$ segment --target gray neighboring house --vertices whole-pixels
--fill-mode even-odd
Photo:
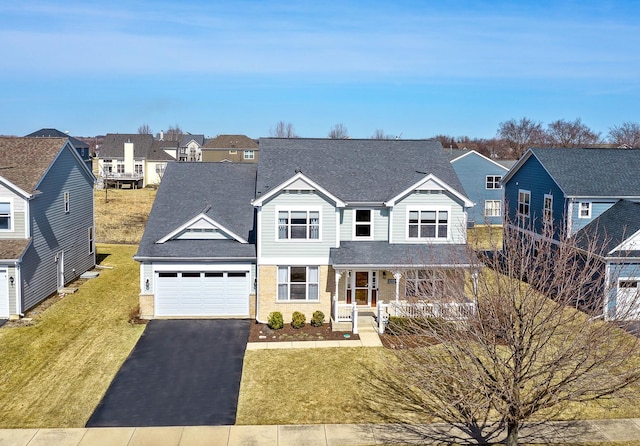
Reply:
[[[91,171],[92,168],[92,159],[89,145],[83,141],[82,141],[59,130],[52,128],[43,128],[25,136],[26,137],[49,137],[68,138],[71,143]]]
[[[192,134],[189,133],[182,135],[182,139],[180,144],[178,160],[181,161],[197,162],[202,161],[202,152],[201,148],[205,145],[205,139],[203,134]]]
[[[255,293],[256,262],[254,216],[254,209],[251,202],[255,195],[256,163],[169,163],[160,186],[135,259],[140,262],[141,291],[140,300],[142,317],[201,316],[250,317]]]
[[[53,138],[43,137],[29,138],[1,137],[0,142],[0,317],[18,317],[31,308],[95,265],[95,248],[93,190],[95,178],[68,138]]]

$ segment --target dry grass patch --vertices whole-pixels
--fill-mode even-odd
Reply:
[[[377,368],[391,354],[383,348],[324,348],[320,349],[284,349],[247,351],[245,356],[236,423],[241,425],[268,424],[304,424],[375,423],[383,420],[369,408],[368,400],[369,395],[368,370]]]
[[[502,249],[503,234],[503,230],[501,226],[483,225],[476,225],[475,227],[467,230],[467,239],[469,244],[473,249],[480,250]]]
[[[149,188],[142,189],[120,189],[96,190],[94,195],[96,230],[97,241],[108,243],[116,243],[137,244],[141,240],[148,217],[156,195],[157,190]]]
[[[106,256],[101,264],[115,267],[101,270],[99,277],[85,282],[75,294],[68,295],[34,317],[32,326],[0,328],[0,356],[2,360],[0,367],[0,428],[63,427],[83,427],[115,375],[142,333],[144,326],[128,324],[130,309],[138,303],[138,266],[131,258],[136,250],[135,246],[98,244],[98,255]]]

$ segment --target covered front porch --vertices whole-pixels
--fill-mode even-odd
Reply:
[[[332,319],[335,323],[352,321],[355,313],[370,312],[378,315],[380,306],[386,314],[412,316],[429,314],[435,317],[446,317],[451,314],[471,311],[475,310],[475,276],[472,272],[473,266],[467,259],[469,255],[465,245],[425,245],[403,244],[391,245],[385,242],[343,242],[342,247],[331,249],[331,259],[335,285],[332,295]]]

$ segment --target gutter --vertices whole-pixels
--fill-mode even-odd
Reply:
[[[143,256],[138,256],[134,255],[133,259],[137,261],[160,261],[165,262],[188,261],[197,262],[220,261],[256,261],[258,257],[190,257],[165,257]]]

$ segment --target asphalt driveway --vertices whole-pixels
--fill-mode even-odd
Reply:
[[[151,320],[139,341],[117,374],[106,393],[87,423],[87,427],[234,425],[243,363],[251,320]]]

